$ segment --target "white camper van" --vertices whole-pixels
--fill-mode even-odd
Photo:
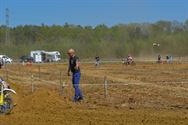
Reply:
[[[57,62],[61,60],[61,57],[60,52],[56,51],[51,51],[53,52],[44,52],[46,56],[46,61],[49,62]]]
[[[38,50],[36,51],[31,51],[30,55],[34,60],[35,63],[50,62],[57,62],[61,60],[60,55],[61,57],[60,52],[56,51],[49,52],[47,51],[42,50]]]

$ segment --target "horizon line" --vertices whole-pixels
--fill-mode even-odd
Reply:
[[[133,22],[129,22],[125,23],[127,22],[121,23],[116,23],[111,25],[103,23],[95,24],[96,25],[88,24],[79,24],[66,22],[63,24],[54,24],[56,23],[52,24],[47,24],[43,23],[37,24],[38,23],[34,24],[22,24],[10,25],[7,27],[13,28],[21,26],[50,26],[48,27],[55,26],[61,26],[70,25],[74,26],[89,27],[94,27],[92,28],[102,25],[104,25],[110,28],[111,27],[117,26],[119,25],[123,25],[138,24],[154,24],[160,22],[160,21],[169,22],[173,23],[174,22],[181,24],[185,24],[188,20],[188,18],[183,21],[173,20],[167,20],[163,19],[156,21],[151,21],[145,22],[147,21],[143,22],[135,22],[137,21]],[[7,25],[5,24],[0,24],[0,27],[5,26]]]

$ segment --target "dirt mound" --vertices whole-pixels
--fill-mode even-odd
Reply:
[[[167,124],[172,125],[172,123],[176,124],[184,124],[186,125],[188,116],[187,111],[175,110],[170,110],[160,109],[162,110],[148,108],[138,109],[120,108],[114,107],[108,106],[110,107],[89,104],[86,102],[76,104],[64,97],[59,95],[57,88],[42,86],[38,86],[33,94],[27,87],[19,85],[14,85],[13,88],[15,88],[18,93],[17,97],[14,98],[17,103],[17,107],[15,107],[14,111],[9,115],[4,116],[0,116],[0,124],[3,125],[53,125],[51,124],[58,125],[68,125],[83,124],[88,125],[92,124],[96,125],[111,124],[111,125],[118,124],[116,125],[123,124],[132,124],[136,125],[143,124],[162,124],[166,125]]]

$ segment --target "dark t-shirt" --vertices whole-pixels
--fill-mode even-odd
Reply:
[[[100,61],[100,57],[95,57],[96,61],[99,62]]]
[[[77,70],[75,67],[76,67],[76,62],[79,61],[79,57],[75,56],[73,58],[72,56],[69,60],[69,67],[72,73],[75,73],[80,72],[80,66]]]
[[[159,62],[161,60],[161,56],[159,54],[158,59]]]

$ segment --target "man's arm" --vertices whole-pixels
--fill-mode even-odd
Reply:
[[[76,65],[75,68],[77,71],[80,67],[80,62],[78,58],[76,61]]]

